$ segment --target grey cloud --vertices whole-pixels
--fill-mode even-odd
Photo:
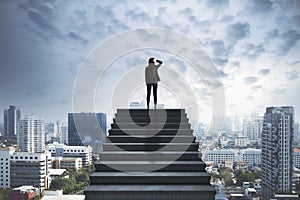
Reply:
[[[251,89],[255,91],[258,91],[261,87],[262,89],[262,85],[254,85],[256,86],[252,86]]]
[[[273,5],[272,1],[268,0],[250,0],[252,1],[247,1],[249,2],[249,6],[250,12],[255,13],[264,13],[269,11],[272,10],[273,6]]]
[[[223,83],[217,80],[211,79],[207,79],[206,77],[205,81],[209,84],[208,85],[214,88],[216,88],[223,87]]]
[[[141,10],[137,9],[133,9],[128,11],[124,14],[127,16],[131,19],[134,20],[147,21],[151,20],[151,17]]]
[[[187,16],[191,16],[191,15],[194,11],[189,7],[188,7],[184,9],[179,12],[180,13],[181,13]],[[192,14],[192,16],[193,16],[193,15]]]
[[[219,66],[223,66],[227,64],[228,63],[228,59],[223,59],[219,57],[214,57],[213,60],[215,64]]]
[[[38,28],[41,32],[42,35],[41,36],[47,40],[49,37],[54,36],[57,38],[63,38],[62,33],[57,29],[50,24],[49,20],[48,20],[42,15],[38,12],[31,10],[29,10],[27,14],[32,23],[34,23]]]
[[[283,95],[281,94],[285,93],[286,89],[282,88],[278,88],[280,89],[274,89],[272,92],[273,94],[278,95]]]
[[[218,65],[223,66],[227,64],[228,62],[227,56],[232,52],[232,50],[231,48],[227,49],[223,40],[213,40],[209,42],[212,48],[212,52],[214,56],[213,59],[214,62]]]
[[[211,21],[209,20],[200,20],[192,13],[196,12],[191,8],[189,7],[180,11],[179,14],[181,14],[185,17],[187,18],[191,25],[195,26],[193,27],[197,27],[201,28],[202,31],[205,30],[207,31],[208,29],[207,28],[211,26]],[[182,26],[182,24],[176,23],[173,28],[175,27]],[[187,28],[187,30],[185,31],[187,31],[191,28]]]
[[[270,73],[270,69],[261,69],[259,72],[260,75],[266,75]]]
[[[109,25],[110,29],[112,33],[119,33],[117,32],[128,30],[129,28],[126,24],[115,18],[111,19],[111,25]]]
[[[266,51],[263,45],[262,44],[258,45],[252,44],[253,43],[247,45],[245,54],[250,58],[256,58]]]
[[[136,56],[138,57],[132,57],[134,58],[128,57],[130,58],[125,58],[125,62],[127,67],[127,70],[132,69],[132,68],[140,65],[145,65],[146,67],[147,62],[148,61],[144,58],[140,56]]]
[[[295,27],[300,27],[300,15],[297,15],[292,17],[292,22],[297,26]]]
[[[288,64],[292,66],[296,66],[296,65],[300,64],[300,60],[296,60],[296,61],[289,63]]]
[[[273,39],[278,37],[279,35],[279,30],[278,29],[274,29],[272,30],[267,32],[265,38],[265,42],[267,43],[271,41]]]
[[[211,47],[212,45],[213,54],[216,56],[221,56],[228,55],[228,53],[225,48],[225,45],[223,40],[212,40],[210,43]]]
[[[52,35],[56,36],[61,37],[62,35],[58,29],[57,29],[51,24],[55,15],[52,13],[54,13],[54,9],[56,9],[56,4],[52,3],[54,2],[48,3],[39,1],[35,1],[29,0],[18,4],[17,7],[25,12],[32,23],[34,24],[43,32],[44,36],[52,36]]]
[[[182,60],[174,58],[172,58],[168,60],[168,64],[170,67],[174,66],[178,66],[177,70],[178,68],[180,71],[180,73],[186,73],[187,69],[185,66],[186,66],[186,62],[185,64]]]
[[[30,1],[24,1],[21,3],[17,5],[17,7],[25,11],[27,11],[31,9],[33,9],[41,13],[43,13],[43,17],[44,16],[48,19],[50,19],[53,15],[53,10],[52,6],[55,7],[55,6],[52,1],[50,5],[44,2],[40,1],[32,1],[28,0]]]
[[[238,61],[232,61],[232,65],[235,67],[240,67],[240,62]]]
[[[290,30],[288,31],[283,33],[279,36],[282,38],[283,42],[283,43],[280,47],[280,54],[284,54],[283,55],[288,53],[289,51],[296,43],[300,38],[300,34],[295,30]]]
[[[78,43],[84,44],[88,44],[89,42],[87,39],[77,34],[76,32],[70,31],[67,36],[71,39]]]
[[[219,75],[220,73],[221,77],[225,78],[229,75],[224,72],[225,71],[219,70],[219,71]]]
[[[219,20],[222,22],[228,22],[226,23],[230,22],[233,22],[235,18],[233,17],[235,16],[229,15],[225,15]]]
[[[285,73],[287,78],[290,80],[293,80],[299,78],[299,73],[295,71],[290,71],[292,72],[287,72]]]
[[[250,84],[256,83],[257,82],[259,78],[254,76],[249,76],[244,79],[245,81],[245,83]]]
[[[34,24],[36,24],[40,29],[45,30],[49,30],[47,29],[51,28],[46,19],[41,15],[38,12],[31,10],[28,11],[28,16]]]
[[[228,7],[229,5],[229,0],[207,0],[206,3],[208,8],[213,9],[223,9]]]
[[[237,40],[243,39],[243,38],[247,37],[250,33],[250,24],[248,23],[235,23],[230,25],[229,25],[226,30],[227,36],[228,39],[233,42]]]

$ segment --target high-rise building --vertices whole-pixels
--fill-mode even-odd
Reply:
[[[223,128],[223,132],[224,130],[227,134],[231,134],[233,131],[233,117],[231,116],[226,116],[224,119]]]
[[[30,153],[39,152],[43,152],[45,149],[45,128],[44,121],[32,115],[28,116],[24,119],[20,119],[19,122],[17,139],[18,143],[19,151],[26,152],[32,152]]]
[[[40,153],[18,152],[14,152],[10,157],[10,181],[11,187],[16,187],[26,185],[31,185],[43,189],[48,189],[50,184],[49,181],[49,168],[51,168],[51,153]]]
[[[100,143],[102,142],[102,138],[106,135],[107,127],[107,117],[106,113],[69,113],[68,116],[68,145],[73,146],[82,146],[86,144]]]
[[[263,125],[263,118],[257,117],[256,118],[244,119],[243,124],[243,135],[248,137],[251,143],[252,142],[260,142],[261,138],[262,129]]]
[[[6,150],[0,150],[0,188],[6,189],[4,188],[10,188],[10,156],[15,152],[12,150],[4,149]]]
[[[68,145],[68,129],[63,123],[61,127],[60,139],[60,143]]]
[[[294,136],[299,138],[300,137],[299,126],[299,125],[296,121],[294,124]]]
[[[47,142],[54,138],[56,138],[58,136],[58,132],[57,129],[58,131],[57,123],[55,123],[51,122],[47,124],[46,127],[46,140]]]
[[[262,135],[262,196],[263,200],[268,200],[274,198],[276,194],[285,194],[292,193],[292,182],[293,166],[292,145],[294,130],[294,107],[267,107],[264,115],[264,119]]]
[[[4,136],[15,137],[17,136],[18,130],[18,121],[21,117],[21,112],[19,107],[18,106],[10,105],[9,108],[4,110]]]

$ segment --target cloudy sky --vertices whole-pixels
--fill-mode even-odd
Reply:
[[[72,97],[74,85],[81,67],[89,55],[110,38],[127,31],[143,28],[161,28],[178,32],[190,38],[200,45],[213,62],[221,79],[225,94],[224,102],[226,115],[248,115],[254,111],[263,115],[266,106],[291,105],[295,107],[296,120],[300,123],[300,2],[295,0],[263,0],[241,1],[237,0],[159,1],[83,1],[75,0],[71,1],[55,0],[36,1],[30,0],[1,0],[0,5],[0,109],[2,110],[12,104],[20,106],[24,114],[33,113],[47,121],[60,119],[64,120],[68,112],[72,112]],[[191,88],[199,105],[199,120],[204,121],[210,117],[211,93],[199,79],[188,62],[173,55],[169,52],[161,52],[157,50],[146,50],[137,52],[132,52],[120,57],[109,66],[103,79],[99,81],[95,94],[95,112],[114,112],[110,104],[106,100],[112,101],[115,94],[107,94],[118,86],[118,80],[126,75],[126,70],[139,70],[138,66],[146,66],[148,56],[156,56],[164,60],[165,69],[174,70],[164,77],[162,69],[162,87],[159,91],[161,95],[160,103],[164,103],[166,107],[177,107],[178,103],[184,101],[176,92],[183,93],[184,89],[171,90],[163,86],[168,84],[167,80],[178,78],[178,74],[184,79]],[[142,100],[145,88],[139,85],[133,91],[129,91],[131,95],[131,101],[137,101]],[[112,46],[106,49],[108,53],[116,47]]]

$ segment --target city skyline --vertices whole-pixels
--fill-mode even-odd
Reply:
[[[1,34],[0,41],[2,45],[0,49],[0,91],[1,95],[0,104],[0,109],[4,110],[10,105],[18,105],[25,114],[33,113],[46,121],[67,120],[67,113],[72,113],[72,94],[74,82],[81,64],[91,51],[98,45],[114,35],[127,31],[143,27],[156,27],[174,30],[186,35],[200,44],[218,69],[225,89],[225,100],[226,116],[235,114],[245,116],[256,110],[261,116],[267,106],[293,106],[295,110],[295,121],[300,122],[298,113],[300,106],[299,85],[300,87],[299,69],[300,65],[299,50],[300,29],[299,2],[295,1],[253,1],[249,2],[231,1],[216,1],[186,2],[162,2],[158,5],[150,2],[116,2],[112,1],[102,2],[61,1],[57,2],[1,1],[1,11],[0,23],[4,30]],[[108,90],[113,90],[119,80],[127,71],[147,64],[147,52],[160,57],[164,62],[163,67],[173,69],[189,82],[197,98],[200,116],[199,121],[210,119],[210,107],[211,95],[205,85],[196,83],[190,65],[184,61],[164,52],[150,51],[139,54],[127,55],[119,58],[112,65],[106,76],[105,90],[96,92],[95,99],[97,103],[94,110],[83,110],[83,112],[103,112],[108,113],[108,122],[112,121],[111,115],[112,109],[110,104],[101,105],[101,98],[106,94],[105,98],[113,98]],[[178,103],[175,98],[169,98],[168,88],[161,88],[158,101],[168,107],[177,107]],[[136,91],[127,91],[132,93],[132,101],[139,101],[145,92],[145,88],[141,87]],[[162,75],[162,84],[166,81]],[[0,115],[0,121],[3,121],[3,115]],[[167,77],[171,79],[176,77]]]

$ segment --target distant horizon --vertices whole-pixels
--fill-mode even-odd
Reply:
[[[49,120],[45,118],[34,114],[35,113],[27,114],[23,114],[22,108],[20,106],[21,114],[21,118],[24,118],[32,114],[37,117],[44,120],[45,124],[52,123],[56,121],[62,121],[66,123],[67,126],[68,118],[68,113],[74,113],[74,112],[71,112],[66,113],[66,115],[65,119],[51,119]],[[265,110],[262,114],[261,114],[255,111],[251,112],[247,115],[242,115],[242,116],[237,114],[229,115],[225,115],[224,119],[224,121],[226,117],[239,117],[240,121],[241,120],[248,118],[251,118],[251,114],[255,113],[260,117],[264,117]],[[84,113],[104,113],[108,114],[107,116],[109,116],[110,115],[108,113],[100,111],[81,111]],[[107,118],[107,124],[108,124],[112,123],[113,119],[113,116],[110,116],[111,118]],[[0,125],[4,125],[4,117],[0,118]],[[267,106],[265,109],[268,107],[276,107],[291,106],[289,105],[283,105],[281,106]],[[210,125],[209,124],[202,121],[198,121],[198,123],[202,123],[206,126]],[[294,121],[294,122],[299,124],[299,120],[298,122],[295,118]],[[178,109],[176,108],[169,108],[165,108],[162,109]],[[128,109],[136,109],[134,108],[129,108],[129,106],[128,105]],[[127,109],[125,108],[117,108],[120,109]],[[3,111],[2,109],[2,115],[0,116],[3,116]],[[180,109],[184,109],[185,108],[181,108],[177,107]],[[81,113],[79,112],[75,112],[75,113]],[[143,109],[147,109],[145,108],[140,108]],[[17,106],[19,105],[15,105],[13,106]],[[112,114],[113,115],[116,113]],[[296,116],[296,113],[295,114]]]

